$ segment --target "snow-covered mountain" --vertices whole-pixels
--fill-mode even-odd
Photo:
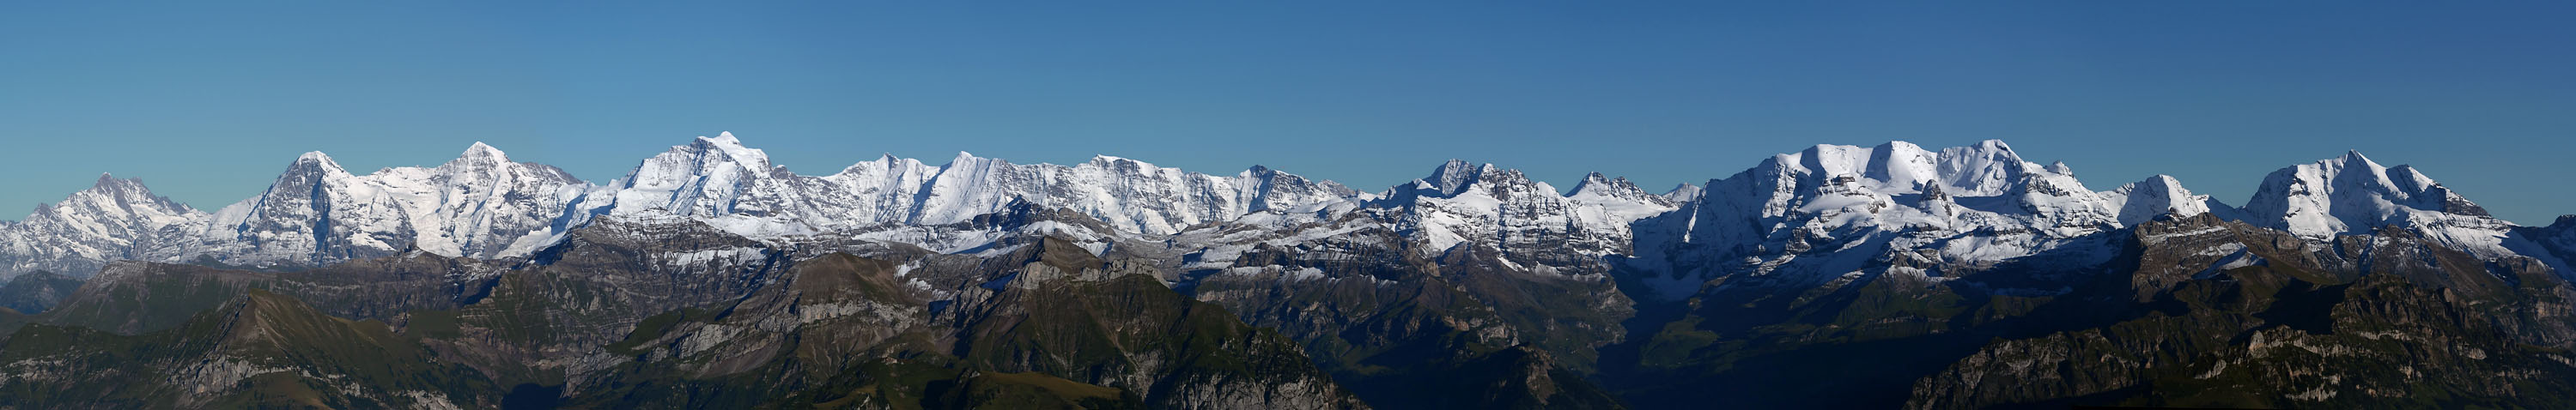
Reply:
[[[2258,192],[2244,209],[2260,225],[2312,237],[2367,232],[2376,227],[2464,217],[2491,219],[2484,209],[2454,193],[2410,166],[2384,167],[2355,150],[2341,157],[2282,169],[2267,176]]]
[[[0,222],[0,263],[6,263],[0,277],[42,270],[83,277],[116,260],[166,258],[171,244],[194,238],[211,219],[208,214],[151,193],[139,179],[118,179],[103,173],[92,187],[75,193],[55,204],[41,205],[23,220]]]
[[[917,317],[965,318],[981,302],[1023,299],[1048,308],[1101,295],[995,298],[1049,281],[1118,278],[1160,298],[1176,296],[1304,345],[1307,356],[1277,363],[1316,364],[1371,397],[1457,397],[1583,407],[1580,395],[1666,408],[1703,404],[1711,390],[1785,406],[1856,391],[1836,407],[1889,408],[1910,387],[1920,407],[1962,407],[2120,393],[2168,379],[2274,380],[2265,389],[2304,402],[2438,379],[2460,386],[2498,386],[2554,377],[2576,326],[2565,314],[2576,255],[2576,215],[2544,228],[2511,225],[2409,166],[2384,167],[2357,153],[2275,171],[2242,209],[2214,200],[2162,174],[2094,192],[2067,163],[2035,163],[1999,140],[1934,150],[1899,141],[1872,146],[1823,145],[1770,157],[1739,173],[1654,194],[1625,179],[1590,173],[1566,190],[1498,165],[1451,160],[1410,181],[1370,193],[1257,166],[1231,175],[1194,173],[1106,155],[1073,165],[1019,164],[961,153],[940,165],[885,155],[823,175],[798,175],[727,133],[672,147],[606,184],[592,184],[478,143],[447,164],[352,173],[318,152],[297,157],[264,193],[209,214],[150,194],[139,181],[108,178],[19,222],[0,222],[0,275],[42,269],[82,275],[116,265],[94,283],[143,282],[141,272],[226,270],[109,261],[137,259],[293,268],[399,254],[292,274],[319,284],[296,297],[337,294],[382,278],[354,275],[409,261],[476,268],[393,273],[433,285],[419,295],[490,299],[457,335],[524,329],[489,319],[529,313],[578,336],[526,347],[510,358],[597,376],[676,356],[624,352],[635,336],[663,332],[652,349],[731,355],[737,336],[776,330],[760,323],[833,323],[831,335],[865,335]],[[2314,354],[2371,358],[2377,370],[2430,362],[2470,365],[2419,371],[2476,378],[2371,375],[2359,386],[2314,369]],[[1847,377],[1847,372],[1775,372],[1778,362],[1874,369],[1894,377]],[[731,301],[771,316],[658,314]],[[645,332],[646,317],[677,317],[687,325]],[[1453,383],[1459,373],[1510,383]],[[339,300],[389,314],[415,310]],[[2246,383],[2228,382],[2220,394],[2234,399]]]
[[[737,138],[728,133],[699,139],[646,160],[627,176],[595,191],[566,214],[566,221],[540,235],[557,234],[593,215],[671,214],[702,219],[735,233],[756,238],[800,236],[890,224],[929,226],[951,224],[1009,209],[1016,202],[1079,212],[1129,234],[1166,235],[1194,225],[1230,220],[1249,212],[1296,207],[1348,198],[1359,193],[1335,183],[1314,180],[1257,166],[1229,177],[1196,173],[1103,155],[1074,166],[1047,164],[1023,165],[961,153],[945,165],[931,166],[916,160],[888,156],[850,166],[833,175],[805,177],[769,163],[764,151],[743,146]],[[525,254],[549,242],[528,239],[510,254]]]
[[[2257,192],[2244,209],[2246,222],[2259,226],[2280,229],[2306,238],[2329,239],[2336,235],[2366,234],[2388,227],[2418,231],[2438,244],[2476,254],[2485,259],[2532,253],[2534,244],[2508,237],[2516,225],[2489,215],[2484,209],[2410,166],[2386,167],[2353,150],[2342,157],[2289,167],[2268,175]]]
[[[2161,176],[2106,192],[2089,192],[2063,163],[2045,166],[2025,160],[2006,143],[1989,140],[1976,145],[1931,151],[1903,141],[1871,147],[1821,145],[1796,153],[1777,155],[1742,173],[1708,182],[1699,196],[1679,205],[1680,210],[1640,222],[1634,267],[1659,274],[1651,280],[1662,297],[1677,298],[1698,291],[1702,282],[1728,275],[1754,279],[1727,282],[1739,286],[1809,286],[1895,274],[1930,280],[1976,272],[2006,261],[2069,248],[2067,257],[2095,261],[2112,255],[2087,250],[2100,241],[2093,235],[2166,214],[2193,215],[2227,207],[2183,189],[2173,178]]]
[[[1624,179],[1607,179],[1595,172],[1567,194],[1546,183],[1532,180],[1519,171],[1453,160],[1436,169],[1432,176],[1390,189],[1384,198],[1367,202],[1370,208],[1401,210],[1390,217],[1401,230],[1429,245],[1422,250],[1442,253],[1462,244],[1496,246],[1509,254],[1536,255],[1540,249],[1560,248],[1572,251],[1571,255],[1594,256],[1628,252],[1630,222],[1674,210],[1671,200],[1643,191]]]
[[[2103,192],[2088,192],[2065,163],[2043,165],[2026,161],[1999,140],[1931,152],[1899,141],[1869,148],[1822,145],[1797,153],[1779,155],[1744,173],[1709,182],[1700,197],[1680,204],[1680,211],[1641,221],[1634,267],[1655,274],[1651,281],[1662,296],[1681,297],[1700,291],[1701,283],[1727,276],[1726,287],[1847,286],[1894,275],[1938,283],[2005,264],[2046,258],[2046,264],[2074,272],[2117,254],[2110,232],[2155,220],[2204,214],[2286,231],[2319,243],[2332,243],[2338,235],[2370,235],[2391,227],[2491,261],[2530,256],[2570,272],[2537,241],[2515,237],[2515,225],[2487,215],[2483,209],[2408,166],[2384,167],[2355,152],[2340,158],[2289,167],[2273,173],[2242,210],[2192,192],[2172,177],[2160,175]],[[1994,292],[2055,293],[2062,279],[1981,281],[1979,286],[2034,286]]]
[[[412,248],[444,255],[483,258],[497,257],[522,235],[553,223],[590,185],[553,166],[509,161],[504,152],[477,142],[457,158],[439,166],[386,168],[366,175],[352,175],[325,154],[314,152],[302,155],[261,194],[218,210],[193,251],[228,263],[250,265],[320,265],[348,259],[388,255]]]
[[[1593,174],[1566,191],[1508,169],[1459,161],[1444,163],[1424,178],[1371,194],[1258,166],[1228,176],[1196,173],[1105,155],[1076,165],[1020,164],[961,153],[941,166],[887,155],[820,176],[795,174],[726,132],[671,148],[605,185],[589,184],[551,166],[511,161],[501,150],[477,142],[447,164],[353,174],[319,152],[302,154],[261,194],[208,214],[152,195],[137,181],[102,178],[98,185],[0,228],[0,259],[12,273],[51,269],[81,276],[112,260],[192,261],[201,258],[249,266],[307,266],[416,250],[471,258],[516,258],[544,249],[597,216],[689,218],[759,240],[867,237],[944,249],[971,249],[978,233],[938,228],[1025,206],[1078,213],[1129,239],[1161,241],[1200,227],[1258,228],[1275,238],[1328,238],[1332,233],[1381,228],[1397,232],[1418,252],[1432,257],[1464,245],[1490,246],[1514,263],[1559,270],[1616,255],[1651,276],[1666,296],[1686,295],[1713,278],[1742,275],[1768,282],[1811,284],[1890,273],[1935,279],[1973,273],[2003,262],[2042,254],[2095,259],[2108,256],[2086,249],[2102,233],[2164,217],[2209,214],[2322,239],[2387,227],[2421,230],[2436,241],[2490,258],[2543,252],[2534,241],[2512,238],[2514,228],[2410,167],[2383,167],[2357,154],[2276,171],[2243,210],[2191,192],[2171,177],[2159,176],[2098,193],[2085,188],[2068,165],[2031,163],[1999,140],[1935,151],[1900,141],[1871,147],[1824,145],[1773,157],[1742,173],[1654,195],[1622,179]],[[1172,246],[1220,249],[1247,237],[1230,240]]]
[[[1175,235],[1165,242],[1190,256],[1181,268],[1194,271],[1249,272],[1294,271],[1300,268],[1256,263],[1279,249],[1298,249],[1311,259],[1352,261],[1400,259],[1443,260],[1490,257],[1500,268],[1552,278],[1606,282],[1604,257],[1629,253],[1634,222],[1676,209],[1668,198],[1643,191],[1624,179],[1591,174],[1573,190],[1562,192],[1547,183],[1531,180],[1518,170],[1454,160],[1433,169],[1430,175],[1377,193],[1303,207],[1252,213],[1229,223],[1204,226]],[[1359,272],[1316,273],[1312,278],[1367,279],[1370,275]]]
[[[754,238],[775,239],[890,225],[931,226],[952,224],[1010,209],[1016,202],[1078,212],[1128,234],[1162,235],[1259,211],[1295,208],[1359,196],[1356,190],[1258,166],[1232,175],[1200,174],[1107,155],[1073,166],[1046,164],[1024,165],[963,154],[940,166],[890,156],[858,163],[829,176],[802,176],[770,163],[764,151],[746,147],[730,133],[700,138],[643,161],[626,176],[605,185],[590,184],[548,165],[510,161],[502,151],[477,142],[458,158],[438,166],[390,168],[354,175],[320,152],[302,154],[262,193],[208,214],[149,194],[138,182],[102,178],[100,185],[0,228],[0,254],[12,273],[47,269],[85,276],[112,260],[191,261],[203,258],[244,266],[311,266],[416,249],[448,256],[495,258],[526,256],[562,240],[566,233],[600,215],[686,217]]]
[[[2165,215],[2186,216],[2216,212],[2221,218],[2232,219],[2240,218],[2237,210],[2206,195],[2196,195],[2181,186],[2180,181],[2170,176],[2158,175],[2145,180],[2124,185],[2103,194],[2122,226],[2134,226]]]

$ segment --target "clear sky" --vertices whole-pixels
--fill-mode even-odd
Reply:
[[[2097,191],[2162,173],[2239,206],[2268,171],[2359,150],[2386,164],[2411,164],[2516,223],[2545,224],[2576,205],[2576,2],[1757,2],[1753,4],[1616,2],[857,2],[645,6],[620,2],[198,2],[147,5],[62,2],[0,2],[0,218],[86,187],[99,172],[144,178],[155,191],[208,210],[256,194],[301,151],[326,151],[352,170],[443,163],[477,140],[604,184],[646,157],[697,136],[729,130],[797,172],[823,175],[885,152],[941,164],[959,150],[1021,162],[1075,163],[1101,153],[1219,174],[1258,164],[1373,190],[1422,176],[1446,158],[1498,163],[1568,188],[1587,171],[1631,177],[1653,190],[1735,174],[1769,155],[1820,143],[1867,145],[1899,139],[1939,148],[1999,137],[2035,161],[2065,160]]]

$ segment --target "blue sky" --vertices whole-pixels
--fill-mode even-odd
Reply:
[[[99,171],[144,178],[156,191],[207,210],[256,194],[301,151],[324,150],[353,170],[441,163],[477,140],[601,183],[620,176],[638,160],[696,136],[730,130],[793,170],[820,175],[885,152],[940,163],[960,150],[1022,162],[1074,163],[1102,153],[1226,174],[1257,164],[1374,189],[1419,177],[1449,157],[1501,164],[1568,188],[1586,172],[1629,176],[1654,190],[1731,175],[1770,155],[1820,143],[1868,145],[1897,139],[1938,147],[2002,138],[2035,161],[2065,160],[2097,191],[2162,172],[2240,206],[2266,172],[2359,149],[2385,164],[2413,164],[2510,220],[2535,225],[2576,209],[2576,57],[2576,3],[2146,2],[1760,2],[1756,4],[1612,2],[1116,2],[851,2],[665,6],[617,3],[337,2],[311,4],[206,2],[142,5],[0,3],[0,176],[3,218],[87,186]]]

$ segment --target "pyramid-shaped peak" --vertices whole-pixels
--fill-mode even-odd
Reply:
[[[1578,193],[1594,189],[1615,188],[1624,185],[1633,188],[1624,177],[1614,178],[1609,177],[1599,172],[1590,172],[1574,187],[1573,192]]]
[[[463,153],[463,157],[477,157],[506,158],[506,154],[502,151],[481,141],[478,141],[471,144]]]
[[[346,174],[347,172],[328,155],[320,151],[312,151],[301,154],[290,167],[290,174],[304,173],[308,172],[327,175],[334,174]]]
[[[2181,184],[2178,179],[2169,175],[2158,174],[2141,181],[2142,184],[2148,184],[2156,186],[2180,188]]]
[[[1464,170],[1475,167],[1479,164],[1461,159],[1451,159],[1444,162],[1439,169],[1435,169],[1435,173],[1451,170]]]
[[[144,187],[143,182],[138,178],[116,178],[111,174],[102,172],[90,188],[84,191],[117,195],[137,193],[149,195],[148,189]]]
[[[469,146],[455,159],[450,161],[449,164],[498,164],[510,162],[506,154],[502,151],[487,144],[478,141]]]
[[[1658,196],[1661,196],[1673,202],[1685,202],[1697,199],[1702,195],[1703,188],[1701,186],[1688,183],[1679,183],[1677,186]]]
[[[2383,175],[2388,168],[2373,160],[2357,150],[2349,150],[2343,155],[2335,158],[2317,161],[2317,164],[2329,166],[2329,172],[2335,169],[2346,170],[2359,170],[2371,175]]]
[[[140,179],[119,179],[108,173],[102,173],[94,182],[91,187],[80,192],[115,197],[134,198],[138,195],[145,197],[151,196],[149,190],[144,187]]]
[[[2124,185],[2110,192],[2107,196],[2114,205],[2115,216],[2122,225],[2135,225],[2147,222],[2161,216],[2190,216],[2213,212],[2227,207],[2208,200],[2206,196],[2196,195],[2182,186],[2178,179],[2165,175],[2155,175],[2140,181]]]
[[[2114,193],[2131,194],[2146,193],[2150,192],[2188,194],[2188,190],[2184,188],[2178,179],[2168,175],[2158,174],[2139,181],[2127,184],[2113,190]]]
[[[1594,172],[1586,175],[1585,179],[1565,195],[1570,197],[1575,196],[1589,195],[1622,198],[1637,198],[1641,199],[1651,197],[1660,198],[1660,196],[1652,194],[1640,188],[1624,177],[1608,177],[1598,172]]]
[[[918,161],[902,158],[890,153],[884,153],[875,159],[857,162],[843,168],[842,174],[847,174],[855,171],[870,172],[860,170],[894,170],[919,165]]]
[[[767,158],[763,150],[744,147],[731,132],[724,132],[714,137],[699,136],[690,146],[675,147],[674,152],[678,153],[699,155],[718,154],[755,168],[767,168]]]
[[[2403,197],[2413,195],[2437,185],[2434,181],[2412,166],[2402,165],[2391,167],[2379,163],[2356,150],[2348,150],[2343,156],[2285,168],[2275,172],[2298,178],[2302,175],[2311,175],[2325,183],[2332,184],[2336,190],[2355,191],[2371,191]]]

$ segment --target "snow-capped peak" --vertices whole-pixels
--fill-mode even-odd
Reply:
[[[456,158],[438,167],[452,173],[474,174],[491,171],[512,163],[504,152],[481,142],[477,142],[470,146]]]
[[[622,215],[654,209],[662,209],[682,216],[717,216],[745,210],[761,213],[769,211],[762,207],[737,208],[744,196],[750,195],[770,201],[790,201],[780,188],[763,186],[774,177],[793,177],[785,172],[773,170],[762,150],[744,147],[731,133],[725,132],[716,137],[699,137],[690,145],[679,146],[642,162],[623,179],[615,196],[615,211]]]
[[[75,193],[60,203],[46,205],[46,209],[59,210],[68,207],[84,206],[104,210],[110,210],[117,216],[137,216],[144,213],[174,215],[198,212],[187,206],[153,194],[140,179],[133,178],[121,179],[103,172],[90,188]]]
[[[1588,174],[1578,185],[1565,195],[1578,201],[1599,202],[1628,202],[1654,205],[1659,208],[1670,208],[1675,202],[1665,197],[1652,194],[1638,187],[1624,177],[1609,178],[1597,172]]]
[[[86,274],[114,260],[146,258],[168,251],[163,244],[182,241],[184,236],[198,232],[208,221],[208,214],[152,193],[140,179],[119,179],[104,173],[91,187],[74,193],[57,203],[40,205],[21,221],[0,221],[0,263],[0,278],[36,270],[61,272],[77,276]]]
[[[1942,160],[1941,168],[1947,184],[1961,190],[1949,192],[1954,195],[1971,196],[1978,194],[1996,192],[2007,187],[2015,176],[2026,170],[2029,163],[2025,161],[2008,145],[2000,140],[1985,140],[1974,146],[1943,149],[1941,154]]]
[[[299,155],[293,165],[293,169],[307,169],[320,172],[324,174],[339,174],[344,175],[348,172],[326,154],[320,151],[311,151]]]
[[[1824,178],[1853,177],[1852,184],[1861,189],[1888,194],[1917,193],[1929,186],[1940,185],[1947,194],[1962,196],[1990,196],[2004,194],[2013,189],[2019,175],[2042,167],[2023,161],[2008,145],[1998,140],[1987,140],[1972,146],[1947,148],[1935,153],[1904,141],[1893,141],[1873,147],[1838,145],[1817,145],[1799,152],[1776,155],[1756,169],[1780,175],[1810,175]]]
[[[1629,224],[1639,219],[1672,211],[1672,202],[1637,188],[1625,179],[1592,174],[1571,192],[1560,191],[1546,183],[1531,180],[1518,170],[1452,159],[1435,168],[1429,176],[1389,189],[1386,196],[1351,201],[1360,207],[1358,211],[1407,230],[1407,236],[1426,246],[1417,249],[1427,254],[1437,254],[1470,244],[1490,245],[1505,250],[1511,259],[1572,249],[1576,254],[1596,256],[1628,252]]]
[[[92,192],[118,194],[123,194],[129,192],[148,192],[142,190],[142,182],[138,179],[119,179],[108,173],[101,173],[90,189],[81,191],[85,193]]]
[[[2190,216],[2226,209],[2225,205],[2214,202],[2206,195],[2194,195],[2175,178],[2165,175],[2157,175],[2144,180],[2124,185],[2104,194],[2104,199],[2108,200],[2121,225],[2132,226],[2152,220],[2161,215]]]
[[[1614,182],[1608,177],[1598,172],[1593,172],[1585,175],[1584,179],[1568,192],[1565,196],[1573,196],[1590,191],[1605,192],[1618,189],[1613,184],[1627,184],[1629,188],[1634,188],[1634,184],[1629,184],[1623,177]]]
[[[1778,283],[1819,283],[1892,258],[1900,260],[1916,273],[1961,273],[1988,268],[1996,262],[2088,242],[2092,236],[2119,227],[2114,199],[2087,189],[2073,177],[2026,160],[2002,141],[1989,141],[1932,151],[1900,140],[1874,146],[1819,145],[1797,152],[1776,155],[1753,168],[1703,185],[1697,199],[1680,203],[1680,211],[1638,221],[1636,246],[1643,260],[1668,261],[1673,283],[1656,285],[1666,297],[1686,294],[1718,274],[1784,275]]]
[[[2410,166],[2385,167],[2354,150],[2340,157],[2281,169],[2269,175],[2244,209],[2253,222],[2308,237],[2327,237],[2338,234],[2361,233],[2382,226],[2402,226],[2431,222],[2444,216],[2487,218],[2487,212]]]
[[[1485,173],[1493,167],[1489,164],[1474,164],[1460,159],[1453,159],[1446,162],[1434,170],[1430,176],[1422,180],[1444,196],[1456,195],[1482,178]]]
[[[676,215],[705,219],[732,232],[757,237],[889,223],[932,225],[955,223],[999,211],[1015,200],[1079,212],[1127,232],[1163,234],[1205,222],[1228,220],[1256,210],[1285,209],[1347,198],[1348,188],[1274,172],[1245,174],[1230,178],[1158,167],[1142,161],[1103,155],[1077,165],[1021,164],[959,152],[946,164],[935,167],[890,155],[851,165],[832,175],[817,177],[792,174],[781,168],[754,169],[761,151],[745,148],[728,136],[705,138],[647,161],[610,193],[616,200],[591,202],[574,215],[606,207],[609,214],[624,215],[661,210]]]
[[[1675,187],[1660,195],[1673,203],[1680,203],[1692,201],[1699,199],[1703,190],[1700,186],[1687,183],[1680,183]]]
[[[717,154],[748,169],[765,171],[770,165],[764,151],[745,147],[738,139],[728,132],[721,132],[717,137],[698,137],[688,150],[700,154]],[[675,147],[674,153],[682,151],[681,147]]]
[[[476,141],[460,156],[460,159],[469,158],[489,159],[499,162],[508,162],[507,156],[504,152],[481,141]]]

